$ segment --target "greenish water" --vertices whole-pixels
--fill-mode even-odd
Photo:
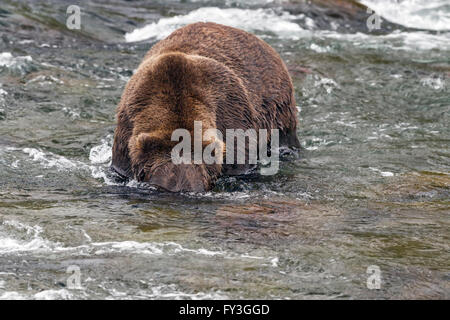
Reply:
[[[393,30],[371,33],[364,29],[345,32],[345,21],[337,18],[326,26],[324,17],[317,17],[315,24],[295,10],[295,4],[231,1],[99,2],[82,5],[81,31],[69,31],[65,26],[66,3],[53,1],[1,1],[0,12],[0,299],[187,298],[338,299],[449,298],[449,240],[450,44],[450,32],[415,30],[393,25]],[[132,182],[125,185],[115,182],[108,169],[115,123],[114,112],[125,84],[144,55],[160,35],[195,19],[219,19],[222,14],[230,24],[254,32],[274,47],[284,58],[293,78],[300,110],[298,135],[304,150],[282,162],[278,175],[222,179],[211,193],[201,194],[161,194]],[[381,269],[381,289],[367,289],[367,268],[373,264]],[[82,289],[67,289],[68,267],[79,266]],[[125,34],[134,31],[138,41],[125,42]],[[450,12],[444,4],[440,10]],[[214,6],[221,9],[199,9]]]

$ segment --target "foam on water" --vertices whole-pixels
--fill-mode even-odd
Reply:
[[[137,295],[144,298],[157,299],[163,299],[184,300],[188,299],[195,300],[219,300],[228,299],[228,297],[219,291],[220,292],[214,292],[206,293],[202,292],[194,293],[185,293],[181,291],[174,285],[159,285],[151,288],[150,287],[150,291],[140,291]]]
[[[318,53],[324,53],[332,51],[330,50],[332,49],[328,46],[326,47],[322,47],[314,43],[313,43],[310,45],[310,49]]]
[[[20,252],[41,251],[47,251],[56,245],[50,241],[41,238],[42,228],[38,226],[29,226],[16,221],[3,221],[0,225],[0,253],[3,254]],[[12,237],[9,231],[14,230]],[[21,236],[13,236],[18,234]]]
[[[374,172],[379,173],[381,176],[386,177],[390,177],[394,176],[394,173],[387,171],[383,171],[379,169],[371,167],[369,167],[370,170]]]
[[[64,157],[53,154],[46,154],[41,150],[33,148],[23,148],[23,152],[29,155],[35,161],[41,163],[44,167],[49,168],[53,167],[62,170],[68,170],[73,169],[77,167],[77,163],[68,159]]]
[[[303,30],[297,23],[291,21],[298,18],[284,11],[278,13],[272,9],[244,9],[232,8],[222,9],[215,7],[203,7],[183,15],[160,19],[158,22],[150,24],[142,28],[137,29],[125,35],[126,42],[131,42],[140,41],[152,38],[162,39],[178,28],[191,23],[200,22],[214,22],[254,32],[257,31],[268,33],[274,33],[281,38],[297,38]]]
[[[440,90],[444,89],[446,85],[445,80],[446,79],[428,77],[422,79],[421,82],[423,86],[429,87],[435,90]]]
[[[15,68],[19,68],[20,70],[23,66],[32,61],[32,60],[31,56],[21,56],[15,57],[9,52],[3,52],[1,53],[0,54],[0,67]]]
[[[78,256],[109,255],[180,255],[200,255],[207,259],[210,257],[219,255],[229,259],[260,259],[275,267],[273,263],[277,258],[254,257],[222,251],[214,251],[202,248],[196,249],[191,249],[174,242],[145,242],[125,241],[103,242],[93,242],[86,233],[88,244],[72,247],[67,247],[60,243],[47,240],[42,236],[43,230],[39,225],[32,226],[13,220],[5,220],[0,223],[0,254],[5,255],[11,254],[15,256],[43,254],[54,254],[58,257],[74,255]],[[6,280],[0,279],[0,300],[20,300],[25,299],[48,300],[75,299],[87,296],[86,289],[74,291],[63,289],[49,289],[38,292],[29,292],[5,291],[7,284]],[[200,299],[224,299],[227,297],[219,292],[209,292],[185,293],[178,289],[176,285],[168,285],[153,283],[149,283],[149,289],[140,291],[130,296],[140,298]],[[120,292],[115,289],[100,285],[108,294],[107,298],[128,298],[128,293]],[[0,272],[0,276],[14,276],[14,273]]]
[[[14,291],[6,291],[8,292],[1,293],[0,296],[0,300],[26,300],[27,298],[27,297]]]
[[[53,76],[44,75],[40,75],[28,81],[27,81],[25,85],[34,84],[32,83],[37,83],[41,86],[48,86],[54,84],[54,83],[59,84],[63,84],[65,83],[61,80]]]
[[[6,105],[5,98],[8,94],[8,92],[6,90],[2,89],[2,85],[0,82],[0,119],[1,121],[4,110],[3,107],[7,106]]]
[[[55,290],[53,289],[44,290],[36,293],[22,293],[14,291],[10,291],[0,292],[0,300],[68,300],[72,299],[77,298],[70,290],[64,289]],[[78,294],[83,292],[77,289]]]
[[[315,76],[316,80],[314,84],[315,87],[321,87],[325,89],[328,95],[329,94],[333,91],[333,89],[338,87],[338,84],[332,79],[327,78],[323,77]]]
[[[188,293],[181,291],[175,284],[171,284],[167,285],[155,285],[145,290],[141,290],[134,294],[119,291],[113,288],[109,288],[105,285],[100,285],[98,286],[109,294],[103,299],[153,299],[194,300],[219,300],[227,299],[228,297],[220,291],[206,292]],[[62,300],[79,299],[81,295],[84,299],[87,295],[84,290],[76,290],[76,297],[73,290],[63,289],[56,290],[52,289],[48,289],[32,294],[27,294],[11,291],[0,292],[0,300]]]
[[[306,141],[302,143],[302,145],[306,150],[313,151],[320,149],[322,149],[321,148],[334,143],[333,141],[329,141],[325,139],[313,137],[313,138],[305,140]]]
[[[107,136],[100,145],[93,147],[90,152],[89,156],[92,166],[81,161],[73,160],[67,158],[50,152],[44,152],[43,150],[35,148],[25,148],[21,149],[12,147],[5,148],[4,151],[11,152],[16,152],[20,151],[30,157],[32,161],[37,163],[44,168],[52,169],[56,169],[60,171],[71,171],[82,170],[90,172],[91,176],[96,179],[102,179],[106,185],[117,185],[119,184],[108,177],[107,173],[111,156],[111,136]],[[11,161],[9,166],[12,168],[18,168],[19,164],[26,163],[26,161],[20,162],[19,160]]]
[[[321,31],[320,35],[324,37],[342,41],[342,40],[351,42],[356,47],[379,49],[404,50],[412,51],[417,50],[450,50],[450,32],[440,34],[436,35],[425,32],[407,32],[395,31],[386,35],[373,35],[361,33],[349,34],[343,34],[327,31]]]
[[[2,86],[2,84],[0,84],[0,99],[2,99],[2,96],[6,96],[8,93],[7,91],[1,88]]]
[[[247,254],[241,254],[220,250],[211,250],[203,248],[197,248],[195,249],[187,248],[178,243],[169,241],[163,242],[147,242],[125,241],[99,242],[92,242],[89,236],[87,237],[88,243],[76,247],[65,246],[59,242],[55,242],[45,239],[42,235],[43,229],[39,226],[30,226],[14,220],[6,220],[0,223],[0,254],[43,253],[60,253],[89,255],[122,254],[153,255],[163,255],[192,254],[206,257],[221,256],[227,259],[240,259],[263,260],[274,267],[278,266],[274,262],[277,257],[264,257]]]
[[[92,164],[99,164],[106,163],[110,161],[111,161],[112,155],[112,149],[111,142],[112,138],[110,135],[104,139],[102,139],[102,143],[99,145],[92,148],[90,152],[89,158]]]
[[[178,243],[172,242],[160,242],[162,243],[153,242],[119,241],[121,242],[97,242],[91,243],[88,247],[84,246],[78,247],[83,249],[88,248],[92,253],[97,255],[117,253],[124,253],[144,255],[164,255],[187,254],[191,254],[209,257],[216,256],[221,256],[227,259],[239,259],[262,260],[266,261],[275,267],[273,262],[276,257],[263,257],[246,254],[240,254],[224,251],[214,251],[203,248],[193,249],[187,248]],[[64,251],[71,250],[74,248],[56,248],[56,251]]]
[[[450,30],[450,4],[448,0],[431,0],[427,1],[423,0],[404,0],[400,1],[396,0],[361,0],[360,2],[372,9],[380,16],[392,22],[411,28],[418,28],[420,29],[441,31],[446,30]]]
[[[69,290],[65,289],[61,289],[59,290],[45,290],[38,293],[34,294],[34,299],[39,300],[67,300],[72,298],[73,296]]]
[[[303,15],[293,15],[285,11],[270,9],[250,9],[206,7],[189,12],[188,14],[165,18],[137,29],[125,35],[126,42],[132,42],[150,39],[162,39],[178,28],[191,23],[209,21],[231,26],[251,32],[263,32],[265,37],[272,33],[279,38],[289,39],[293,41],[307,41],[318,37],[349,41],[354,45],[366,48],[388,48],[394,50],[450,50],[450,32],[445,32],[437,35],[419,31],[411,32],[405,32],[395,31],[386,35],[376,35],[361,33],[349,34],[323,30],[314,30],[314,22]],[[314,43],[310,45],[310,49],[320,53],[330,52],[330,46],[323,48]],[[303,29],[296,21],[305,20],[307,29]]]

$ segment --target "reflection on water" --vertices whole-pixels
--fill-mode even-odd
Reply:
[[[448,6],[442,5],[440,20],[431,29],[427,23],[430,4],[425,8],[409,7],[404,16],[392,16],[393,0],[381,11],[379,1],[362,1],[385,16],[382,33],[368,33],[359,12],[347,28],[338,15],[312,17],[316,6],[306,7],[293,1],[205,1],[124,2],[84,5],[81,31],[66,31],[64,5],[55,1],[51,7],[40,1],[6,1],[0,12],[0,220],[0,299],[41,299],[138,298],[142,299],[305,298],[449,298],[449,118],[450,34],[444,29],[435,32],[436,28],[447,25]],[[206,17],[255,32],[280,52],[293,76],[300,113],[299,137],[304,149],[297,155],[287,155],[277,176],[223,177],[212,192],[201,194],[163,194],[134,181],[120,182],[109,170],[115,109],[125,84],[147,50],[158,38],[186,23]],[[378,265],[382,273],[381,290],[367,289],[367,266]],[[68,266],[80,267],[82,290],[67,288]],[[408,29],[416,11],[424,18],[422,30]]]

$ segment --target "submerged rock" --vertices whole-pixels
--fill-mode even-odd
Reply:
[[[291,0],[283,4],[283,9],[294,15],[303,14],[313,20],[315,25],[319,29],[331,30],[343,33],[351,33],[360,32],[367,33],[371,32],[384,34],[396,29],[403,29],[402,26],[381,19],[380,28],[371,30],[368,27],[368,19],[375,13],[364,5],[354,0]]]

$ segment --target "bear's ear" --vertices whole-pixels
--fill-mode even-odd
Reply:
[[[152,151],[153,150],[158,147],[158,143],[156,139],[147,133],[140,133],[140,134],[136,136],[132,136],[130,140],[129,147],[131,153],[136,155],[139,154],[144,154]]]
[[[146,133],[142,133],[138,135],[137,140],[137,147],[142,151],[140,152],[146,153],[152,151],[158,144],[155,138]]]

